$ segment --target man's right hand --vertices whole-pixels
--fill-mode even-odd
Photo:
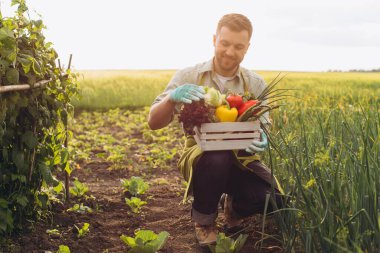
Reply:
[[[205,92],[203,87],[195,84],[185,84],[183,85],[178,87],[172,91],[170,93],[170,100],[174,102],[191,104],[193,100],[194,101],[199,101],[199,100],[204,98],[204,96]]]

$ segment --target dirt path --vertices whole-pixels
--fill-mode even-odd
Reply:
[[[69,246],[71,252],[127,252],[128,248],[120,239],[120,235],[133,236],[136,229],[148,229],[158,233],[162,231],[168,231],[170,236],[164,248],[160,251],[169,253],[206,252],[197,245],[190,217],[190,203],[182,204],[182,198],[185,186],[176,167],[176,161],[181,148],[182,139],[180,130],[175,126],[153,133],[148,130],[145,121],[145,112],[131,112],[117,110],[104,113],[83,113],[77,116],[72,128],[75,137],[71,142],[75,156],[73,164],[76,168],[71,175],[72,179],[76,177],[83,183],[88,186],[87,199],[72,199],[71,203],[65,204],[55,204],[53,211],[47,219],[33,224],[33,229],[13,240],[13,244],[3,252],[55,252],[61,244]],[[149,183],[149,189],[143,198],[147,203],[139,214],[132,213],[124,201],[125,196],[120,182],[120,178],[129,178],[133,176],[139,176]],[[248,220],[253,229],[249,233],[249,238],[241,253],[256,252],[255,243],[260,239],[261,223],[260,217],[254,217]],[[263,245],[261,252],[282,252],[278,242],[266,240]],[[65,211],[76,203],[82,203],[92,208],[93,212],[78,213]],[[90,231],[85,237],[78,239],[74,225],[81,227],[85,221],[90,224]],[[277,229],[273,226],[267,226],[266,233],[275,235]],[[58,235],[47,234],[46,229],[56,229],[60,231]],[[222,214],[219,215],[218,224],[222,227]]]

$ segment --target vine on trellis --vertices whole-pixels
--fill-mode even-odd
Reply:
[[[69,134],[65,126],[68,117],[72,112],[71,99],[79,93],[75,74],[71,72],[70,68],[64,70],[57,64],[58,56],[51,43],[46,41],[43,32],[45,28],[43,20],[30,20],[25,0],[12,0],[12,5],[17,7],[14,17],[3,17],[0,9],[0,234],[7,234],[23,228],[28,218],[41,215],[43,210],[49,208],[49,192],[43,189],[52,188],[56,193],[63,192],[64,184],[54,177],[54,171],[60,170],[70,174],[69,155],[64,141]]]

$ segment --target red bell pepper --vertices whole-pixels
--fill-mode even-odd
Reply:
[[[254,105],[258,103],[258,100],[249,100],[243,104],[238,110],[238,114],[239,116],[244,113],[247,109]]]

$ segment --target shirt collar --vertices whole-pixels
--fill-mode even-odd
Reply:
[[[201,73],[210,72],[208,71],[214,72],[213,63],[213,58],[211,58],[211,59],[203,64],[199,70],[200,74]]]
[[[200,69],[199,72],[202,73],[208,72],[212,72],[213,77],[215,74],[213,62],[214,58],[212,58],[204,64]],[[236,77],[237,76],[240,80],[242,73],[240,65],[239,66],[238,69],[235,74],[234,77]]]

